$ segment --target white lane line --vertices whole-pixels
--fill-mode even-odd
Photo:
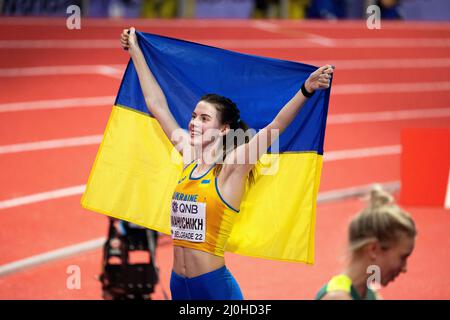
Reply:
[[[361,113],[332,114],[328,116],[327,125],[333,125],[359,123],[363,122],[368,123],[373,122],[394,121],[415,119],[438,118],[443,118],[450,117],[450,108],[442,108],[440,109],[422,109],[410,110],[388,111]],[[60,139],[47,140],[6,145],[0,145],[0,154],[5,154],[40,150],[61,148],[88,145],[95,145],[100,143],[103,135],[97,135],[83,136]],[[325,157],[330,157],[329,153],[327,152]],[[342,152],[340,151],[330,151],[333,152]],[[359,151],[364,149],[355,149]]]
[[[323,29],[327,30],[338,29],[352,29],[356,31],[362,31],[362,33],[367,34],[371,32],[367,28],[365,20],[353,21],[354,22],[348,21],[343,22],[341,21],[336,21],[328,20],[330,21],[321,20],[323,21],[304,20],[302,21],[285,19],[287,20],[280,20],[276,21],[277,25],[282,28],[295,28],[292,30],[297,30],[301,31],[311,29]],[[436,22],[432,23],[428,22],[401,22],[401,23],[385,21],[382,27],[383,30],[387,30],[391,29],[396,30],[417,30],[421,31],[426,30],[435,30],[450,31],[450,24],[447,22]]]
[[[63,65],[59,66],[46,66],[34,67],[12,68],[0,68],[0,77],[16,77],[37,76],[58,75],[93,74],[100,74],[109,76],[114,75],[114,76],[118,75],[121,77],[125,69],[126,65]]]
[[[10,199],[0,200],[0,210],[34,203],[76,195],[79,195],[83,193],[85,189],[85,185],[80,185],[67,188],[59,189]],[[324,162],[343,160],[355,159],[379,156],[383,156],[397,154],[401,153],[401,146],[385,146],[359,149],[341,150],[326,152],[324,158]]]
[[[134,26],[151,27],[159,29],[174,28],[241,28],[247,28],[252,26],[252,22],[250,20],[240,19],[201,19],[197,20],[187,19],[173,19],[171,20],[165,19],[111,19],[84,18],[81,25],[82,27],[103,27],[111,29],[112,27],[123,28],[126,26]],[[66,26],[66,19],[48,17],[44,18],[39,18],[27,17],[26,19],[3,17],[0,21],[0,25],[34,26],[34,25],[57,26]],[[366,27],[365,23],[362,27]]]
[[[322,192],[318,194],[317,203],[319,204],[336,201],[341,201],[350,198],[360,197],[364,197],[368,195],[371,189],[373,188],[374,184],[368,184],[370,185],[365,185],[346,188]],[[377,184],[382,186],[382,188],[391,193],[397,192],[400,188],[400,181],[393,181],[391,182],[381,183]]]
[[[0,266],[0,276],[5,276],[22,270],[65,258],[81,253],[101,248],[106,240],[105,236],[88,241],[50,251],[23,259],[8,263]],[[348,188],[332,190],[319,193],[317,200],[318,204],[340,201],[352,198],[366,196],[374,185],[363,185]],[[392,193],[398,191],[400,187],[400,182],[394,181],[380,184],[384,189]]]
[[[118,40],[93,39],[85,40],[78,39],[76,40],[67,40],[55,39],[53,40],[0,40],[0,49],[43,49],[47,48],[58,49],[82,49],[117,48],[121,48]]]
[[[279,31],[282,27],[278,24],[272,22],[260,20],[255,20],[251,25],[253,28],[261,30],[268,32],[277,33],[279,33]]]
[[[379,48],[377,49],[386,48],[401,48],[410,47],[414,48],[423,47],[450,47],[450,38],[381,38],[377,39],[361,38],[358,39],[334,39],[335,47],[344,48]]]
[[[0,210],[15,207],[46,201],[56,199],[82,194],[85,190],[85,185],[77,185],[79,186],[74,186],[66,188],[58,189],[50,191],[33,194],[29,195],[0,201]]]
[[[400,83],[364,84],[337,84],[332,87],[332,95],[359,94],[384,92],[382,93],[396,93],[419,92],[446,91],[450,90],[450,82],[431,82],[417,83],[414,82],[410,83]],[[55,109],[77,107],[103,106],[107,105],[112,106],[116,98],[115,96],[104,96],[102,97],[74,98],[66,99],[44,100],[40,100],[28,102],[24,102],[6,103],[0,104],[0,113],[4,112],[34,110]]]
[[[420,58],[416,59],[365,59],[343,60],[316,60],[296,61],[302,63],[319,66],[327,64],[333,64],[338,70],[381,69],[406,69],[429,68],[443,68],[450,67],[450,58],[435,58],[423,59]],[[51,66],[12,68],[0,68],[0,77],[19,77],[34,76],[57,75],[92,74],[100,74],[117,77],[121,78],[126,67],[126,63],[121,65],[71,65]]]
[[[433,48],[440,47],[445,48],[450,47],[450,38],[415,38],[411,39],[407,38],[351,39],[336,39],[320,38],[312,36],[306,38],[270,39],[186,39],[183,40],[191,41],[217,47],[223,47],[231,49],[249,49],[308,48],[322,48],[326,47],[341,48],[376,48],[380,49],[385,48],[424,48],[428,47]],[[73,40],[59,40],[0,40],[0,49],[43,49],[47,48],[58,49],[92,49],[119,48],[118,40],[99,39]]]
[[[98,67],[97,73],[102,75],[112,77],[118,79],[122,79],[125,69],[121,70],[115,67],[105,65]]]
[[[312,65],[321,66],[327,64],[335,65],[337,71],[342,70],[375,69],[406,69],[429,68],[441,68],[450,67],[450,58],[437,58],[423,59],[417,58],[419,59],[376,59],[342,60],[319,60],[297,61],[298,62]]]
[[[334,39],[329,38],[309,32],[299,31],[298,29],[297,37],[305,36],[310,41],[319,45],[327,47],[331,47],[335,45]],[[262,21],[256,21],[252,26],[257,29],[262,30],[266,32],[275,33],[279,35],[286,33],[286,31],[283,31],[282,27],[276,24],[270,22]],[[294,32],[291,30],[288,31],[292,34]],[[293,40],[298,40],[298,38]]]
[[[317,44],[323,47],[335,47],[337,46],[337,42],[334,40],[330,38],[327,38],[319,36],[314,34],[309,33],[307,34],[306,35],[308,40],[313,43]],[[298,41],[300,40],[295,40]]]
[[[392,121],[416,119],[437,118],[441,118],[450,117],[450,108],[438,108],[436,109],[414,109],[391,111],[370,112],[360,113],[331,114],[327,117],[327,124],[349,124],[363,122],[375,122]]]
[[[450,91],[450,82],[425,82],[423,83],[413,82],[410,83],[379,83],[372,84],[344,84],[334,85],[332,88],[332,95],[353,94],[378,93],[394,93],[417,92]]]
[[[24,269],[33,267],[75,255],[81,253],[99,248],[103,245],[106,239],[105,237],[95,239],[73,245],[50,251],[23,259],[8,263],[0,266],[0,276],[4,276]]]
[[[401,145],[393,145],[389,146],[385,146],[367,148],[355,149],[343,150],[324,152],[324,162],[328,162],[342,160],[346,160],[363,158],[401,154]]]
[[[365,59],[343,60],[316,60],[296,61],[302,63],[319,66],[327,64],[332,64],[339,70],[377,69],[404,69],[427,68],[441,68],[450,67],[450,58],[435,58],[423,59],[420,58],[416,59]],[[42,76],[43,75],[62,75],[85,74],[99,74],[119,76],[121,77],[126,67],[126,63],[122,65],[71,65],[51,66],[12,68],[0,68],[0,77]]]
[[[171,28],[239,28],[258,27],[260,21],[256,20],[216,19],[203,19],[199,20],[185,19],[168,20],[166,19],[106,19],[84,18],[82,26],[87,27],[100,27],[109,28],[114,27],[123,28],[124,25],[130,25],[162,29]],[[311,21],[268,20],[280,27],[298,28],[299,30],[312,29],[349,29],[358,30],[367,33],[367,28],[364,20],[352,22],[334,21]],[[450,24],[445,22],[419,22],[384,22],[382,26],[383,30],[435,30],[450,31]],[[3,17],[0,20],[0,25],[33,26],[37,25],[54,26],[61,26],[66,24],[65,18],[49,17],[44,18],[34,17],[28,17],[25,19],[10,17]]]
[[[63,139],[58,139],[25,143],[6,145],[0,146],[0,154],[6,154],[32,151],[53,149],[57,149],[69,147],[100,144],[103,136],[101,135],[93,135],[89,136],[85,136]]]
[[[24,111],[35,110],[58,109],[66,108],[79,107],[106,106],[112,106],[116,98],[115,96],[101,96],[99,97],[75,98],[64,99],[44,100],[40,100],[28,102],[24,102],[6,103],[0,104],[0,112]]]
[[[91,136],[86,136],[63,139],[59,139],[33,142],[0,146],[0,154],[9,154],[14,153],[34,151],[65,148],[70,147],[90,145],[100,145],[103,135],[93,135]],[[366,157],[370,156],[385,155],[400,153],[400,146],[395,145],[391,146],[386,146],[365,148],[334,151],[330,151],[325,153],[324,161],[331,161],[345,159]]]

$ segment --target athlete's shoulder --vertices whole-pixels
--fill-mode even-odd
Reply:
[[[321,299],[322,300],[353,300],[349,293],[345,291],[341,290],[336,290],[334,291],[330,291],[325,293]]]
[[[343,274],[339,274],[332,277],[326,285],[322,287],[317,296],[316,299],[325,300],[352,300],[351,291],[352,281],[347,275]]]
[[[339,274],[331,278],[331,279],[328,283],[327,288],[327,292],[336,291],[342,291],[347,292],[349,295],[351,291],[352,281],[347,275],[343,274]]]

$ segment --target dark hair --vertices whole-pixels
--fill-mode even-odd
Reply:
[[[240,112],[236,104],[230,99],[226,97],[216,94],[206,94],[200,98],[200,102],[201,101],[207,102],[213,105],[216,109],[218,113],[219,122],[222,124],[227,124],[231,127],[229,128],[235,130],[241,129],[245,133],[249,128],[247,124],[240,118]],[[243,139],[234,139],[233,145],[233,149],[242,144],[250,142],[250,137],[244,133]],[[230,150],[227,150],[227,134],[223,138],[223,156],[222,161],[224,161],[227,154]],[[214,174],[217,176],[220,172],[222,168],[222,164],[217,164],[214,170]],[[254,183],[254,176],[253,171],[250,171],[248,179],[249,183]]]

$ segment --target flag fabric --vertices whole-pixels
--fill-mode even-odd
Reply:
[[[326,90],[317,91],[304,105],[299,113],[275,144],[256,164],[256,181],[246,191],[234,226],[225,251],[255,257],[312,264],[314,260],[314,239],[316,203],[322,167],[323,145],[331,86]],[[156,120],[148,111],[132,60],[127,67],[84,193],[80,202],[84,208],[155,230],[170,235],[170,205],[172,196],[183,167],[181,157],[176,151]],[[208,93],[215,93],[229,98],[235,102],[240,110],[241,119],[256,131],[268,125],[282,108],[298,91],[305,80],[317,67],[300,63],[239,53],[196,43],[145,33],[137,32],[138,43],[152,72],[163,90],[172,113],[180,126],[186,129],[192,113],[201,96]]]

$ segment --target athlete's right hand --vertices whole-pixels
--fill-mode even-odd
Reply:
[[[121,45],[124,50],[132,50],[138,46],[137,38],[136,36],[135,29],[136,28],[132,27],[129,29],[124,29],[121,35],[120,41]]]

